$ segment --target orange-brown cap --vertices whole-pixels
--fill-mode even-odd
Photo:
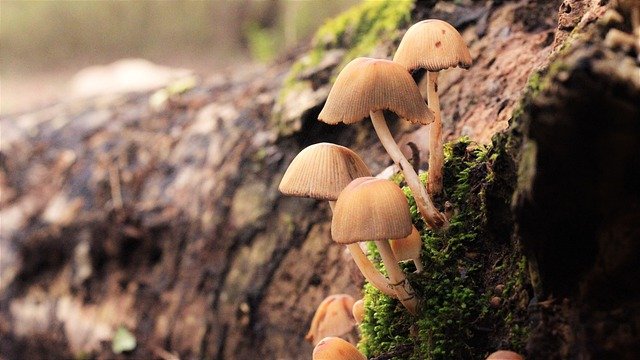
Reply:
[[[391,239],[390,244],[391,248],[397,260],[400,261],[418,259],[420,258],[421,249],[422,245],[422,241],[418,230],[413,226],[411,233],[406,237],[399,239]]]
[[[359,156],[351,150],[339,145],[328,143],[318,143],[303,149],[293,160],[286,171],[279,185],[279,190],[286,195],[315,198],[314,199],[335,201],[342,190],[355,178],[371,175],[370,171]]]
[[[354,326],[354,322],[351,315],[352,308],[355,301],[350,295],[344,294],[337,294],[329,296],[323,300],[317,309],[312,320],[310,328],[305,339],[314,344],[324,337],[331,336],[339,336],[350,332]]]
[[[470,67],[472,60],[468,49],[462,37],[454,27],[445,21],[434,19],[417,22],[408,29],[400,43],[394,57],[393,61],[400,64],[410,71],[423,68],[429,71],[438,71],[452,67],[458,66],[462,68],[466,68]]]
[[[404,67],[390,60],[366,58],[362,57],[353,60],[345,66],[338,76],[318,117],[321,121],[331,124],[337,124],[341,122],[348,124],[354,123],[369,117],[371,111],[386,110],[392,111],[402,118],[415,123],[428,124],[433,121],[434,117],[421,96],[419,90],[412,77]]]
[[[511,351],[505,350],[499,350],[489,355],[486,359],[487,360],[525,360],[522,356],[517,353]]]
[[[331,229],[332,237],[337,243],[348,244],[363,241],[381,240],[406,237],[411,233],[412,225],[408,203],[402,190],[392,181],[374,178],[366,179],[355,179],[356,185],[349,185],[341,192],[335,206]]]
[[[358,324],[362,323],[362,322],[364,318],[364,311],[365,311],[364,307],[364,303],[363,299],[359,299],[353,304],[352,309],[352,314],[356,323]]]
[[[313,360],[366,360],[366,357],[358,351],[356,347],[344,340],[336,337],[328,337],[321,340],[316,346],[313,351]]]

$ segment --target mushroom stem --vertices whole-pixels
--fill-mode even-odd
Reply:
[[[434,229],[442,228],[446,223],[446,218],[436,209],[431,200],[414,169],[402,153],[392,136],[388,127],[382,110],[369,112],[370,114],[374,128],[383,146],[395,163],[399,165],[403,172],[407,183],[413,194],[418,208],[428,226]]]
[[[387,279],[380,274],[372,265],[358,244],[359,243],[354,243],[346,245],[360,271],[371,284],[383,293],[391,297],[396,297],[396,293],[391,289]]]
[[[418,311],[418,300],[415,293],[398,264],[389,244],[388,240],[380,240],[375,242],[389,276],[390,282],[390,286],[395,292],[399,300],[412,315],[416,315]]]
[[[372,264],[357,243],[350,244],[347,244],[346,246],[358,268],[365,278],[366,280],[383,293],[393,298],[397,297],[396,292],[391,289],[389,282]],[[328,201],[333,212],[335,205],[335,201]]]
[[[426,75],[427,79],[427,104],[434,114],[435,120],[431,125],[429,139],[429,174],[427,182],[427,192],[433,196],[441,193],[443,186],[443,169],[444,157],[442,133],[442,128],[441,113],[437,88],[437,84],[438,72],[428,71]]]

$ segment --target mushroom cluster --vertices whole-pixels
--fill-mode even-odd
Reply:
[[[442,126],[437,88],[437,71],[457,66],[467,69],[471,64],[471,57],[461,36],[451,25],[439,20],[426,20],[413,25],[405,34],[393,59],[356,58],[346,65],[338,75],[318,119],[329,124],[351,124],[369,118],[382,145],[393,161],[400,168],[416,202],[417,208],[427,226],[434,230],[446,228],[449,219],[434,204],[432,197],[442,191],[443,142],[442,137]],[[412,261],[419,274],[423,267],[420,257],[422,242],[421,235],[412,223],[407,198],[397,184],[389,180],[374,178],[362,159],[353,151],[345,147],[328,143],[318,143],[303,149],[293,160],[283,177],[279,189],[283,194],[329,201],[333,214],[330,234],[336,243],[345,245],[365,279],[384,294],[396,299],[413,315],[419,315],[421,302],[397,261]],[[345,295],[331,295],[321,303],[312,322],[307,339],[316,345],[313,359],[365,359],[350,343],[338,338],[363,319],[363,303]],[[418,124],[431,125],[429,147],[430,151],[428,185],[424,185],[393,139],[384,115],[384,110],[393,112],[400,118]],[[359,245],[363,241],[373,241],[377,248],[387,275],[377,270]],[[427,71],[425,99],[415,79],[418,71]]]

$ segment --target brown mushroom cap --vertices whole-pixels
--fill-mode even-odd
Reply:
[[[344,340],[336,337],[328,337],[321,340],[316,346],[313,351],[313,360],[366,360],[366,357],[358,351],[356,347]]]
[[[431,123],[434,119],[433,115],[422,98],[419,90],[412,77],[403,66],[389,60],[360,57],[353,60],[345,66],[338,76],[328,96],[326,103],[318,117],[321,121],[331,124],[345,123],[350,124],[360,121],[370,116],[370,112],[382,110],[389,110],[401,117],[414,123],[427,124]]]
[[[445,21],[434,19],[417,22],[408,29],[400,43],[392,61],[399,63],[411,72],[416,69],[423,68],[429,71],[438,71],[452,67],[458,66],[465,69],[470,67],[472,60],[468,49],[459,32],[451,25]]]
[[[328,143],[318,143],[303,149],[293,160],[286,171],[279,185],[279,189],[282,193],[287,195],[334,201],[343,189],[355,178],[371,175],[370,171],[359,156],[351,150],[339,145]]]
[[[487,360],[525,360],[522,356],[517,353],[511,351],[505,350],[499,350],[489,355],[486,359]]]
[[[383,240],[397,238],[402,238],[411,234],[412,226],[408,203],[402,190],[392,181],[377,178],[365,179],[355,179],[356,185],[350,184],[341,192],[335,206],[331,229],[332,237],[337,243],[348,244],[363,241]]]

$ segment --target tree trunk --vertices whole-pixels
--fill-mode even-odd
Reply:
[[[282,99],[279,92],[292,61],[284,60],[267,68],[247,69],[209,81],[183,93],[171,94],[165,103],[150,105],[150,94],[135,94],[53,106],[1,119],[0,172],[2,229],[0,235],[0,354],[6,359],[113,357],[112,340],[119,327],[127,328],[138,341],[135,349],[117,356],[124,358],[292,359],[309,358],[313,347],[303,340],[315,308],[328,294],[347,293],[359,299],[363,281],[343,248],[331,242],[328,204],[280,196],[276,187],[292,158],[306,145],[326,140],[347,146],[359,153],[375,173],[390,164],[370,125],[330,126],[315,120],[330,88],[329,78],[346,51],[327,51],[327,60],[308,70],[296,80],[309,86]],[[497,145],[505,148],[514,163],[501,170],[514,184],[490,191],[488,198],[515,185],[513,207],[488,208],[490,225],[504,238],[519,239],[530,262],[534,295],[527,308],[531,330],[526,351],[531,359],[580,358],[631,358],[639,352],[640,293],[634,279],[639,278],[640,160],[637,149],[640,144],[640,75],[634,49],[607,47],[602,40],[611,25],[629,31],[629,21],[595,24],[615,2],[527,0],[515,3],[499,1],[454,3],[429,1],[416,4],[411,21],[432,17],[447,20],[459,29],[469,44],[475,62],[469,71],[457,69],[442,72],[439,82],[444,129],[449,141],[463,135],[486,144],[497,131],[505,131]],[[392,129],[401,145],[412,142],[425,152],[425,129],[399,123]],[[391,57],[393,42],[387,40],[371,51]],[[501,225],[515,216],[515,224]]]

